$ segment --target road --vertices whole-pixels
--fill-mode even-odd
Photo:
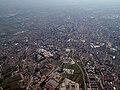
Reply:
[[[78,62],[73,59],[73,55],[74,51],[72,51],[72,57],[73,61],[74,61],[81,71],[82,73],[83,79],[85,90],[87,90],[87,86],[85,80],[85,75],[82,68],[81,67],[78,63],[76,63]]]
[[[80,65],[76,62],[77,65],[81,71],[82,72],[84,84],[85,90],[87,90],[86,82],[85,81],[85,75]]]
[[[87,76],[87,78],[89,82],[90,90],[91,90],[91,88],[89,76],[86,70],[87,69],[84,68],[85,72]],[[85,67],[85,64],[84,64],[82,60],[79,61],[81,62],[83,66]]]

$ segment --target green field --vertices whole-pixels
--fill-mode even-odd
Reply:
[[[83,76],[81,71],[77,65],[75,64],[71,65],[69,64],[65,64],[64,68],[73,69],[74,69],[74,74],[72,75],[66,73],[65,75],[64,73],[64,77],[69,79],[80,84],[83,83]]]
[[[63,63],[57,60],[54,60],[50,63],[57,66],[59,66]]]
[[[0,37],[3,37],[8,35],[12,35],[17,32],[21,30],[13,26],[3,25],[0,24]]]

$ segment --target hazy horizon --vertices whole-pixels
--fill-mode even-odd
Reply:
[[[60,6],[74,6],[72,5],[76,6],[74,5],[83,6],[89,7],[92,6],[98,6],[102,5],[111,7],[115,6],[119,6],[120,4],[120,0],[9,0],[11,1],[5,0],[0,0],[0,7],[6,8],[9,7],[9,8],[12,7],[17,7],[15,8],[19,7],[23,7],[21,8],[28,7],[37,7],[42,6],[46,7],[53,6],[53,7]]]

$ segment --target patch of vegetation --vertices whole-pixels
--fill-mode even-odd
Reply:
[[[54,60],[50,63],[57,66],[59,66],[63,63],[57,60]]]
[[[12,35],[17,32],[21,30],[13,26],[3,25],[5,24],[0,24],[0,37],[3,37],[8,35]]]
[[[78,83],[82,83],[83,81],[83,77],[82,72],[77,65],[78,64],[69,65],[71,64],[65,64],[64,68],[73,69],[74,70],[74,74],[73,75],[67,74],[67,73],[63,75],[64,77],[69,79],[73,81]]]

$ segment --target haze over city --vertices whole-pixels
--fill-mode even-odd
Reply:
[[[49,6],[56,6],[57,8],[57,5],[63,5],[61,6],[70,5],[86,5],[88,8],[89,4],[90,6],[93,5],[99,5],[97,6],[102,5],[106,6],[104,5],[114,6],[118,5],[119,7],[120,4],[120,0],[9,0],[11,1],[5,0],[0,0],[1,4],[0,2],[0,5],[5,7],[9,6],[14,7],[24,7],[22,6],[27,7],[35,7],[36,6],[37,7],[42,5],[46,7]]]
[[[120,0],[0,0],[0,90],[120,90]]]

